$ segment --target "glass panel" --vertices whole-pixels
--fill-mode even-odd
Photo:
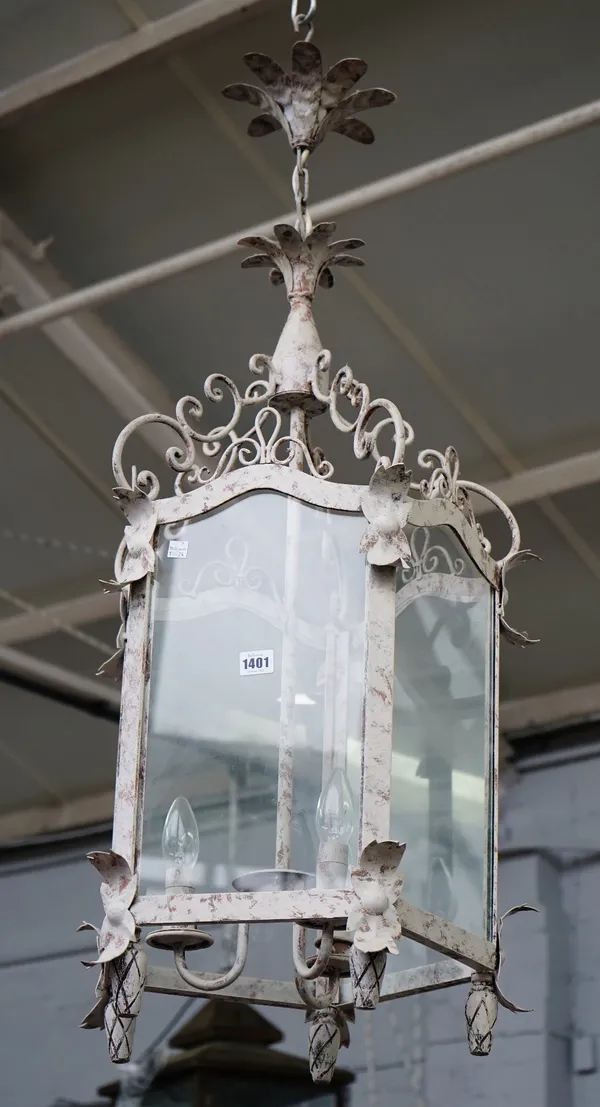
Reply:
[[[179,882],[200,891],[225,890],[247,873],[283,867],[309,875],[308,886],[314,885],[318,847],[317,807],[320,813],[320,836],[345,838],[353,850],[357,832],[364,630],[365,563],[357,547],[365,524],[362,516],[327,512],[270,492],[257,492],[184,525],[160,528],[154,600],[147,769],[141,865],[141,894],[164,889],[167,865],[160,845],[163,826],[172,803],[179,795],[189,800],[199,828],[199,859],[194,867],[186,856],[187,879]],[[170,866],[175,862],[169,845],[186,826],[185,806],[177,805],[165,837]],[[278,779],[291,782],[287,797],[281,787],[278,810]],[[276,842],[280,848],[280,863],[276,865]]]
[[[407,900],[481,936],[487,933],[489,828],[492,818],[485,805],[493,706],[493,592],[449,526],[413,529],[410,538],[415,560],[411,567],[397,572],[392,810],[392,836],[408,843],[403,865]]]

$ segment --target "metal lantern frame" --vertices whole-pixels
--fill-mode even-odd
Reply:
[[[274,227],[274,239],[252,238],[240,243],[260,250],[242,263],[248,268],[271,266],[271,280],[285,284],[291,309],[274,356],[254,355],[249,366],[256,378],[243,393],[229,377],[215,372],[204,381],[204,397],[218,405],[229,398],[233,410],[227,422],[208,430],[202,428],[203,402],[190,395],[179,400],[175,417],[148,414],[132,421],[117,439],[113,457],[115,495],[128,521],[116,559],[113,586],[122,592],[122,622],[116,654],[103,667],[102,675],[123,678],[112,851],[88,855],[101,875],[105,919],[98,936],[100,974],[96,1004],[82,1025],[106,1028],[112,1060],[128,1061],[143,991],[222,996],[229,1000],[309,1010],[312,1077],[327,1081],[354,1008],[470,981],[467,1015],[471,1052],[488,1053],[498,1001],[515,1011],[496,983],[501,959],[497,898],[498,816],[498,671],[500,634],[519,646],[532,641],[505,623],[506,572],[533,554],[520,548],[520,531],[513,513],[491,490],[461,477],[455,449],[420,451],[417,462],[427,474],[418,482],[405,467],[405,450],[415,437],[395,403],[372,398],[346,365],[330,379],[331,354],[322,348],[311,311],[316,285],[332,286],[332,266],[358,264],[358,238],[331,243],[335,224],[312,225],[307,208],[307,159],[329,128],[365,143],[373,133],[352,113],[392,102],[393,96],[380,88],[345,95],[367,67],[360,59],[345,59],[322,76],[320,52],[308,40],[294,45],[291,78],[266,55],[248,54],[245,61],[267,86],[267,93],[247,85],[228,86],[224,94],[259,106],[264,113],[249,126],[252,135],[283,128],[297,156],[293,180],[298,222]],[[359,856],[349,888],[194,893],[171,889],[161,895],[139,895],[139,866],[147,744],[150,666],[158,527],[180,527],[249,494],[269,491],[317,508],[363,516],[366,595]],[[449,526],[492,592],[492,704],[487,774],[489,929],[483,938],[402,899],[398,868],[405,846],[390,840],[395,620],[398,570],[415,565],[416,553],[405,529]],[[288,982],[244,977],[249,925],[261,922],[294,923],[293,977]],[[130,438],[151,424],[163,424],[180,443],[166,449],[166,461],[175,474],[175,495],[161,499],[158,477],[146,469],[126,477],[122,454]],[[355,456],[374,464],[368,485],[334,483],[332,463],[311,442],[311,419],[327,412],[337,430],[352,436]],[[198,925],[237,924],[237,951],[232,969],[221,974],[191,972],[184,957],[190,934]],[[512,537],[508,554],[495,561],[472,508],[472,493],[488,499],[505,517]],[[399,972],[385,972],[386,953],[401,934],[443,956],[443,960]],[[141,927],[161,927],[174,953],[176,967],[148,966],[139,941]],[[348,920],[356,933],[349,959],[351,976],[331,969],[334,932]],[[321,946],[312,965],[305,958],[305,924],[322,928]],[[294,14],[294,26],[311,25],[313,3],[304,17]],[[251,430],[237,431],[252,410],[257,410]],[[281,788],[277,805],[291,802]],[[284,849],[277,867],[288,868]]]

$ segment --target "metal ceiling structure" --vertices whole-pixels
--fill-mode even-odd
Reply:
[[[240,55],[258,43],[283,61],[290,52],[288,5],[281,0],[205,0],[185,5],[177,0],[0,0],[0,444],[4,465],[0,595],[0,840],[109,817],[119,691],[92,675],[111,651],[118,622],[117,600],[97,583],[108,576],[122,524],[111,497],[110,451],[122,424],[147,411],[171,411],[179,394],[195,392],[208,372],[222,370],[242,382],[249,355],[275,341],[283,315],[276,295],[266,309],[258,278],[240,272],[234,246],[241,234],[268,229],[290,201],[282,151],[269,141],[251,143],[238,112],[219,97],[220,87],[240,74]],[[356,0],[330,0],[319,7],[319,40],[324,53],[354,53],[360,40],[376,81],[397,91],[399,103],[378,121],[378,142],[368,160],[341,141],[320,154],[314,217],[332,216],[368,241],[366,277],[352,272],[317,304],[318,318],[337,365],[347,362],[376,391],[399,399],[421,442],[445,440],[458,448],[465,476],[491,485],[518,512],[527,544],[545,560],[511,579],[511,616],[542,642],[527,652],[504,647],[503,722],[506,731],[556,723],[600,711],[600,686],[595,647],[600,594],[600,525],[594,505],[600,473],[595,279],[600,268],[597,192],[600,108],[596,50],[600,13],[593,0],[511,0],[501,8],[468,0],[379,0],[376,13]],[[483,515],[484,530],[502,548],[501,524]],[[164,449],[165,440],[153,430],[145,445],[149,458]],[[339,479],[355,479],[361,470],[339,463]],[[234,327],[225,315],[225,299],[238,305]]]

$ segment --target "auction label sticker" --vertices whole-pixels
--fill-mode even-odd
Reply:
[[[172,558],[183,559],[187,558],[188,548],[188,541],[176,540],[170,540],[168,546],[167,557]]]
[[[266,675],[274,673],[274,650],[255,650],[240,652],[239,656],[240,676],[261,675]]]

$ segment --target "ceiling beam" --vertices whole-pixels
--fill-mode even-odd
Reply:
[[[61,626],[77,627],[119,615],[119,595],[115,592],[106,592],[98,591],[17,615],[3,618],[0,622],[0,645],[14,645],[18,643],[40,638],[57,632]]]
[[[168,410],[173,406],[172,398],[140,358],[134,355],[109,327],[90,312],[83,312],[75,320],[66,318],[43,329],[46,336],[108,402],[126,422],[148,412]],[[69,287],[51,264],[5,213],[0,212],[0,287],[10,290],[23,310],[37,308],[69,293]]]
[[[526,731],[551,727],[562,728],[600,714],[600,682],[589,685],[558,690],[540,695],[507,702],[501,705],[500,714],[502,730],[509,737]]]
[[[0,815],[0,843],[15,842],[42,834],[54,834],[78,827],[89,827],[111,822],[113,813],[114,791],[109,791],[68,800],[60,804],[42,805],[10,812]]]
[[[600,122],[600,99],[508,133],[372,182],[320,202],[310,207],[313,221],[330,218],[406,193],[548,141],[553,140]],[[120,296],[210,263],[236,252],[240,238],[270,233],[274,223],[294,221],[295,215],[289,212],[279,217],[156,261],[48,301],[0,322],[0,338],[27,330],[46,326],[50,322],[110,301]]]
[[[562,493],[600,481],[600,449],[565,458],[542,466],[531,468],[490,484],[490,490],[498,496],[510,507]],[[477,515],[491,512],[497,509],[490,501],[475,495],[474,504]]]
[[[163,18],[149,23],[142,28],[113,41],[100,45],[85,53],[29,77],[0,91],[0,125],[12,120],[67,89],[76,87],[139,58],[151,56],[157,52],[183,48],[191,38],[214,30],[225,22],[240,18],[250,9],[266,7],[266,0],[199,0]]]
[[[120,690],[106,680],[82,676],[62,667],[6,646],[0,646],[0,680],[13,685],[112,721],[117,720],[120,707]]]

